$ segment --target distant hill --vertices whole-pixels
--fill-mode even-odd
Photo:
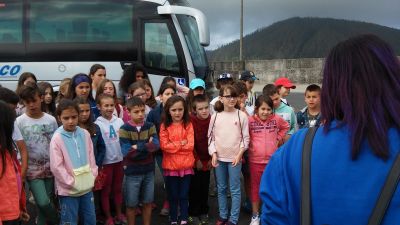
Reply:
[[[303,18],[295,17],[275,23],[267,27],[258,30],[244,37],[243,44],[244,59],[254,59],[307,58],[320,58],[325,57],[331,48],[340,41],[359,34],[366,34],[368,33],[377,35],[391,44],[397,54],[400,55],[400,30],[370,23],[354,21],[324,18]],[[239,39],[212,51],[207,52],[210,61],[238,60],[239,50]]]

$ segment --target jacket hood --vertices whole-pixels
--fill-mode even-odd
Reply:
[[[78,126],[76,127],[75,131],[71,132],[65,130],[63,126],[62,126],[60,127],[56,130],[56,133],[60,133],[60,134],[69,138],[74,137],[72,136],[76,137],[78,132],[81,132],[82,130],[83,129]]]
[[[112,116],[111,120],[109,120],[101,116],[96,119],[100,121],[100,122],[107,123],[112,123],[119,118],[113,115]]]

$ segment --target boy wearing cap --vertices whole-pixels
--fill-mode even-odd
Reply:
[[[219,90],[223,87],[227,85],[232,85],[234,81],[232,75],[228,73],[223,73],[221,74],[220,74],[217,80],[216,89]],[[211,115],[215,112],[214,107],[215,104],[218,100],[219,102],[220,97],[218,96],[216,96],[210,103],[210,113]]]
[[[280,95],[281,101],[285,104],[290,106],[287,101],[286,98],[290,93],[290,89],[295,89],[296,87],[288,78],[284,77],[280,77],[274,83],[278,90],[278,94]]]
[[[186,98],[186,102],[188,107],[189,113],[192,113],[193,109],[192,111],[193,98],[198,95],[202,95],[205,94],[205,83],[202,79],[198,78],[194,78],[190,83],[189,87],[190,89],[188,94]]]
[[[259,80],[252,71],[245,71],[241,73],[240,80],[246,85],[247,91],[247,98],[245,104],[246,110],[248,115],[250,115],[250,116],[254,114],[254,109],[255,105],[256,97],[255,93],[252,92],[252,89],[254,85],[254,81],[257,80]]]

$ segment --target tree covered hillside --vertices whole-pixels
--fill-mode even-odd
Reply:
[[[275,23],[265,28],[260,29],[244,37],[243,44],[244,59],[264,59],[295,58],[320,58],[325,57],[331,48],[340,41],[344,40],[352,36],[360,34],[373,34],[377,35],[391,44],[397,54],[400,55],[400,30],[370,23],[326,18],[301,18],[297,17]],[[239,50],[239,39],[208,53],[210,61],[215,61],[238,60]]]

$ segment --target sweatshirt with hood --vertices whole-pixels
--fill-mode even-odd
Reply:
[[[97,118],[95,122],[100,128],[106,147],[106,151],[105,156],[103,161],[103,165],[105,165],[120,162],[123,160],[119,138],[119,130],[124,124],[123,120],[113,115],[111,119],[109,120],[101,116]]]
[[[98,172],[98,168],[95,161],[92,141],[89,133],[85,130],[76,126],[76,130],[72,132],[66,131],[62,126],[57,129],[50,142],[50,168],[55,178],[55,184],[58,195],[65,196],[81,196],[91,191],[94,185],[94,181]]]
[[[277,115],[273,114],[264,121],[262,120],[256,115],[249,117],[249,127],[250,141],[248,153],[250,163],[254,163],[267,164],[269,161],[272,155],[277,149],[279,141],[283,139],[289,129],[289,125],[284,119]]]
[[[288,135],[292,135],[297,129],[296,115],[294,112],[293,108],[289,106],[282,102],[281,102],[279,107],[274,111],[276,115],[278,115],[282,117],[289,125],[289,130],[287,133]]]

